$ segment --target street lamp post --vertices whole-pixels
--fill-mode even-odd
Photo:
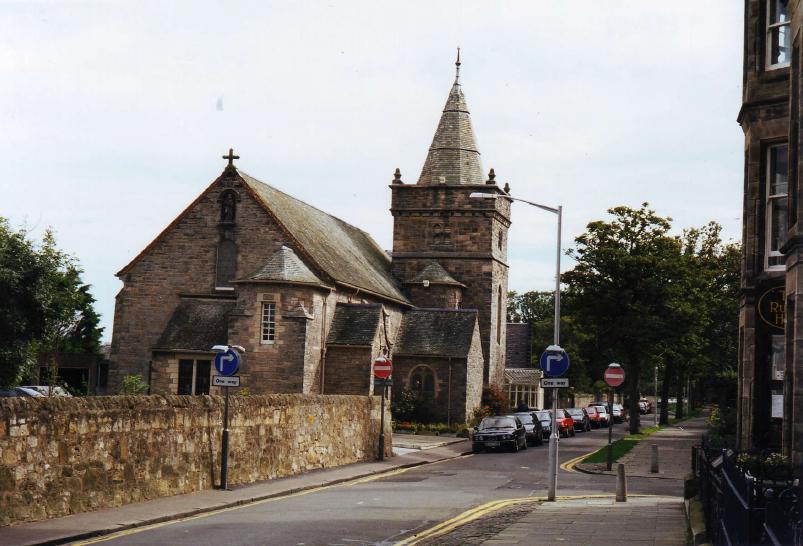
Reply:
[[[552,207],[513,197],[507,194],[500,195],[493,193],[472,192],[469,197],[473,199],[496,199],[500,197],[513,201],[522,202],[557,215],[557,236],[556,259],[554,327],[553,344],[548,350],[562,351],[559,345],[560,337],[560,275],[562,220],[562,205]],[[557,485],[558,452],[559,434],[557,427],[557,410],[558,388],[553,388],[553,406],[548,458],[548,493],[547,497],[549,501],[555,501]]]

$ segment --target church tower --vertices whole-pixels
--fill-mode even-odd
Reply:
[[[408,295],[417,307],[477,308],[484,363],[483,383],[501,386],[505,367],[506,310],[508,285],[507,232],[510,225],[510,202],[505,199],[472,199],[469,194],[477,192],[505,195],[504,191],[497,185],[493,168],[485,178],[466,102],[459,79],[460,59],[458,51],[456,78],[451,88],[423,168],[416,184],[405,184],[398,169],[391,185],[394,226],[392,265],[394,276],[404,284]]]

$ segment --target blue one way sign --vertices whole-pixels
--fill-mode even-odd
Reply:
[[[230,376],[237,372],[240,362],[240,356],[238,352],[232,348],[230,346],[226,352],[218,352],[215,357],[214,362],[215,367],[219,374],[223,376]]]
[[[540,367],[546,376],[553,377],[559,377],[566,373],[570,363],[568,354],[564,351],[545,351],[541,356],[539,361]]]

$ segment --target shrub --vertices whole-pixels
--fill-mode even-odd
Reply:
[[[482,393],[481,405],[489,407],[492,415],[498,415],[507,413],[510,407],[510,403],[509,399],[502,389],[495,385],[489,385],[484,387]]]
[[[139,395],[147,393],[149,388],[148,384],[144,382],[141,375],[130,375],[123,378],[121,386],[120,393],[124,395]]]

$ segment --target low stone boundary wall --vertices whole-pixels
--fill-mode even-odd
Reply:
[[[218,396],[107,396],[79,398],[0,398],[0,525],[43,519],[139,501],[211,488],[219,483],[223,398]],[[294,395],[259,395],[230,398],[230,425],[229,484],[242,484],[291,475],[318,468],[332,467],[377,457],[380,413],[379,399],[362,396]],[[386,455],[391,456],[390,417],[386,414]]]

